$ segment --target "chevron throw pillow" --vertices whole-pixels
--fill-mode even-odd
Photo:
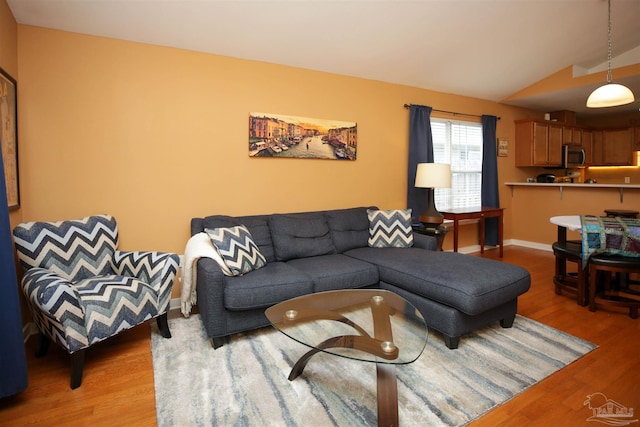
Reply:
[[[375,210],[369,209],[367,212],[369,220],[369,233],[368,246],[375,247],[381,248],[386,247],[395,247],[404,248],[413,246],[413,233],[411,225],[411,209],[399,210]]]
[[[238,276],[263,267],[266,263],[266,259],[259,250],[247,228],[243,225],[227,228],[205,229],[216,249],[233,275]]]

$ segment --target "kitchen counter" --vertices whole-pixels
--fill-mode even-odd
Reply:
[[[585,188],[583,187],[592,188],[625,188],[640,189],[640,184],[627,184],[619,183],[621,184],[607,183],[575,183],[567,182],[545,183],[511,182],[506,182],[505,185],[509,186],[552,187],[568,187]]]
[[[627,184],[619,183],[621,184],[609,183],[575,183],[567,182],[545,183],[511,182],[505,182],[505,184],[511,188],[511,195],[513,196],[515,186],[516,187],[535,187],[558,188],[560,195],[560,199],[562,199],[562,192],[565,187],[578,189],[587,188],[609,188],[618,189],[620,193],[620,201],[622,204],[624,197],[624,189],[640,189],[640,185],[636,184]]]

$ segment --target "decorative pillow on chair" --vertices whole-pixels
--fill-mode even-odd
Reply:
[[[205,229],[216,249],[233,275],[238,276],[263,267],[266,263],[266,259],[259,250],[247,228],[243,225],[227,228]]]
[[[413,237],[411,213],[412,209],[398,210],[376,210],[368,209],[367,213],[369,221],[369,234],[368,245],[371,247],[395,247],[404,248],[413,246]]]

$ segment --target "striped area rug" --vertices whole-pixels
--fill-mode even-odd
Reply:
[[[151,341],[156,397],[158,426],[377,426],[376,365],[321,353],[312,358],[301,376],[290,382],[287,377],[295,361],[308,349],[270,327],[248,333],[233,336],[231,342],[214,351],[206,335],[198,314],[186,318],[169,319],[173,339],[165,339],[153,332]],[[430,334],[427,346],[421,357],[413,364],[397,366],[399,411],[399,423],[404,426],[459,426],[470,422],[594,349],[595,345],[519,315],[512,328],[489,327],[463,337],[458,350],[447,350],[439,333]]]

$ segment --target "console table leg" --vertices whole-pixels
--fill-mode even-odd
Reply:
[[[498,228],[499,250],[499,254],[500,258],[503,258],[504,237],[503,232],[503,212],[501,209],[498,217],[499,219]]]
[[[483,216],[481,216],[479,221],[480,237],[480,242],[481,254],[484,254],[485,234],[485,222],[486,218]]]
[[[458,239],[459,223],[457,219],[454,219],[454,252],[458,252]]]

